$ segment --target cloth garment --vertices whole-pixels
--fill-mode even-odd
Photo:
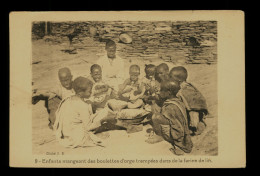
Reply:
[[[72,89],[69,90],[65,88],[59,83],[56,84],[56,85],[49,90],[41,89],[37,90],[37,95],[35,96],[44,96],[45,106],[49,115],[49,123],[50,121],[49,127],[52,128],[56,118],[56,111],[61,101],[62,100],[73,95],[75,95],[75,91]]]
[[[206,124],[204,120],[206,115],[208,114],[208,109],[207,105],[206,100],[199,90],[194,86],[190,83],[184,81],[184,82],[181,83],[180,88],[181,88],[178,93],[177,95],[184,103],[188,113],[188,120],[190,129],[192,130],[194,134],[201,134],[204,130],[206,128]]]
[[[118,91],[118,87],[123,81],[125,76],[124,71],[124,61],[118,56],[117,55],[115,59],[111,59],[106,56],[108,55],[106,55],[102,57],[97,61],[97,64],[101,66],[102,70],[102,76],[103,81],[115,90]]]
[[[189,132],[188,125],[187,116],[184,104],[182,103],[180,99],[176,98],[172,98],[174,99],[167,100],[165,101],[161,110],[161,112],[159,112],[159,107],[155,110],[153,110],[154,113],[152,117],[153,127],[156,134],[162,136],[166,141],[170,142],[173,146],[177,146],[182,150],[187,153],[191,152],[193,146]]]
[[[145,87],[146,91],[145,90],[145,95],[149,96],[153,96],[157,94],[159,94],[160,90],[160,83],[156,80],[154,79],[156,78],[150,79],[149,79],[145,77],[142,80],[143,83]]]
[[[206,102],[206,100],[199,90],[196,88],[191,84],[187,82],[183,82],[180,84],[180,88],[181,88],[178,93],[177,96],[181,98],[184,103],[187,110],[189,111],[193,110],[197,111],[199,110],[203,110],[207,111],[208,110]]]
[[[60,144],[66,147],[72,148],[81,147],[103,145],[101,139],[97,138],[91,130],[95,129],[101,125],[100,120],[103,117],[94,118],[98,115],[93,114],[91,104],[86,103],[77,96],[76,95],[67,98],[63,100],[60,104],[56,113],[56,120],[54,125],[54,129],[56,134],[56,137]]]

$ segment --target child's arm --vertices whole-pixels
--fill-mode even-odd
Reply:
[[[103,93],[108,91],[109,87],[108,85],[103,85],[99,87],[98,85],[94,88],[98,88],[96,89],[95,90],[95,94],[94,92],[93,96],[97,96]]]
[[[130,79],[129,79],[125,80],[125,81],[119,89],[118,91],[118,95],[121,96],[122,96],[122,94],[126,93],[131,91],[133,89],[129,90],[131,89],[126,89],[126,86],[131,84],[131,83]]]
[[[88,132],[93,130],[97,128],[102,125],[101,124],[100,121],[97,121],[93,120],[93,119],[95,115],[92,110],[92,105],[88,103],[90,103],[91,102],[87,102],[88,106],[87,108],[83,109],[82,109],[80,114],[81,116],[84,129],[84,134],[88,133]]]
[[[145,86],[144,83],[141,83],[138,89],[139,90],[134,91],[134,95],[136,96],[139,95],[140,97],[144,95],[142,94],[144,94],[146,89],[145,90]]]
[[[32,98],[32,104],[36,104],[38,101],[43,100],[49,99],[49,100],[57,96],[61,99],[62,98],[61,95],[61,90],[57,87],[55,87],[50,90],[44,90],[46,89],[41,90],[37,90],[33,93]]]

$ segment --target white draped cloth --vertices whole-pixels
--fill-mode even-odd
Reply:
[[[100,119],[105,116],[104,112],[99,114],[93,114],[91,105],[85,102],[75,95],[67,98],[63,100],[60,104],[58,109],[56,112],[56,120],[54,126],[56,137],[60,144],[66,147],[73,148],[79,147],[94,146],[103,146],[103,142],[90,130],[92,130],[100,126]]]

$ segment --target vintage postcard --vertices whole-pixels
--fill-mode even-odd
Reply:
[[[10,167],[97,168],[237,168],[246,167],[245,117],[245,60],[244,15],[242,11],[95,11],[90,12],[10,12]]]

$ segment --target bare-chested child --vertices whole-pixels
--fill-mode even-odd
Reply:
[[[129,72],[130,78],[126,79],[121,88],[119,89],[118,94],[120,99],[128,102],[127,107],[131,109],[138,108],[142,106],[143,105],[143,101],[141,98],[143,95],[145,91],[145,89],[144,85],[140,79],[139,80],[140,72],[140,67],[137,65],[131,65],[129,69]]]
[[[180,99],[176,97],[176,95],[180,88],[178,83],[173,81],[165,80],[161,82],[160,97],[163,101],[163,105],[160,111],[153,111],[152,121],[153,125],[153,129],[154,133],[145,142],[152,144],[165,140],[172,144],[173,148],[170,149],[174,154],[179,155],[186,153],[190,153],[192,149],[193,145],[189,133],[187,118],[185,107],[184,103]]]
[[[92,104],[94,112],[105,107],[108,100],[111,98],[112,88],[109,87],[102,79],[102,71],[101,66],[100,66],[97,64],[93,64],[90,69],[90,77],[88,77],[93,83],[92,93],[90,99],[91,102],[92,100]]]
[[[72,79],[73,77],[69,68],[65,67],[58,70],[58,77],[60,82],[53,88],[50,90],[38,90],[33,97],[33,104],[35,104],[39,101],[37,100],[45,100],[45,106],[49,114],[49,128],[53,129],[53,125],[55,121],[56,117],[55,113],[61,100],[65,99],[65,98],[75,94],[75,93],[72,87],[72,83],[73,83]]]
[[[129,69],[129,72],[130,78],[126,79],[123,84],[119,87],[118,94],[118,98],[116,99],[109,100],[108,106],[114,111],[119,111],[122,109],[128,108],[129,109],[134,109],[142,107],[144,103],[143,102],[142,97],[145,91],[145,89],[144,85],[140,79],[139,80],[140,72],[140,67],[137,65],[131,65]]]
[[[169,76],[171,80],[177,81],[180,85],[180,90],[177,95],[177,96],[181,98],[185,105],[188,113],[189,126],[192,132],[192,135],[198,135],[202,133],[206,126],[206,124],[204,120],[206,115],[208,114],[208,110],[206,102],[206,100],[199,90],[193,85],[192,84],[187,82],[188,73],[186,69],[182,66],[178,66],[171,69]]]

